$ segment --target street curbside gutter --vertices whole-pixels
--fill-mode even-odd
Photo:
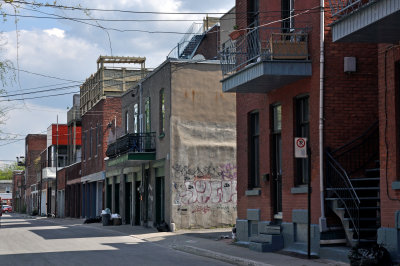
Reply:
[[[237,265],[244,266],[272,266],[272,265],[259,262],[242,258],[219,253],[204,249],[186,245],[173,245],[172,247],[173,249],[188,253],[195,255],[206,257]]]

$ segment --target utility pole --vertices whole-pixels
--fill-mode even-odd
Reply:
[[[56,178],[55,195],[55,217],[57,217],[57,206],[58,206],[57,202],[57,198],[58,190],[57,192],[58,182],[58,137],[59,133],[58,128],[58,113],[57,115],[57,119],[56,140],[56,172]]]

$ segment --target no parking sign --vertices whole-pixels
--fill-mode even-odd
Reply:
[[[301,138],[303,137],[298,138],[298,137],[294,139],[295,147],[295,158],[306,158],[308,157],[307,152],[307,138]]]

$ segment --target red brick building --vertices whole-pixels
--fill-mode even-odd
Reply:
[[[329,16],[320,11],[320,0],[295,1],[287,0],[263,1],[248,1],[236,0],[236,27],[239,37],[222,45],[223,92],[237,92],[237,119],[238,209],[237,232],[239,241],[247,242],[250,248],[259,251],[270,251],[282,249],[305,252],[308,247],[308,225],[310,221],[310,253],[319,254],[321,244],[347,242],[350,246],[360,238],[367,243],[376,241],[379,193],[374,186],[362,183],[365,178],[364,173],[378,158],[377,152],[378,89],[377,75],[378,53],[376,44],[344,44],[332,42]],[[354,209],[361,206],[352,207],[354,196],[367,199],[360,203],[373,210],[362,212],[356,218]],[[368,191],[364,198],[358,191]],[[372,222],[360,224],[362,218]]]
[[[24,200],[24,191],[23,187],[24,181],[24,175],[25,175],[24,171],[20,170],[15,170],[17,171],[13,171],[13,177],[12,186],[13,184],[12,191],[12,200],[13,210],[17,212],[21,212],[23,208],[24,203],[23,198]]]
[[[97,72],[85,81],[80,90],[80,105],[82,124],[82,147],[81,166],[82,170],[81,177],[82,189],[81,187],[82,213],[82,217],[94,217],[99,216],[102,209],[104,209],[104,194],[105,164],[104,160],[108,142],[117,139],[118,131],[121,127],[121,96],[126,90],[132,86],[148,72],[144,69],[145,58],[135,57],[116,57],[100,56],[97,62]],[[121,64],[119,63],[132,64],[138,64],[141,66],[140,70],[114,67],[107,67],[107,64]]]
[[[81,173],[82,139],[82,135],[80,103],[80,94],[73,95],[73,107],[69,110],[67,114],[68,136],[68,144],[67,148],[68,158],[68,166],[65,167],[65,216],[70,217],[77,218],[81,217]]]
[[[378,62],[374,62],[378,75],[377,81],[379,108],[379,165],[377,165],[377,177],[379,177],[380,201],[379,209],[380,217],[380,226],[377,236],[377,242],[385,246],[390,252],[394,260],[399,261],[400,246],[399,242],[400,216],[400,167],[399,130],[400,54],[399,37],[400,19],[400,6],[398,1],[389,0],[377,1],[366,0],[349,3],[338,1],[330,6],[333,19],[332,30],[333,42],[346,44],[350,42],[358,42],[378,44],[377,54]],[[352,85],[362,89],[357,83]]]
[[[47,139],[45,134],[28,134],[25,139],[25,178],[24,182],[25,190],[25,201],[26,209],[27,213],[32,213],[36,209],[37,211],[38,207],[39,198],[37,193],[39,189],[37,186],[38,178],[40,178],[40,170],[41,172],[40,163],[40,154],[46,147],[46,143]]]

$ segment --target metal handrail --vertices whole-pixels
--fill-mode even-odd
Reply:
[[[233,40],[231,39],[223,44],[223,49],[220,51],[221,65],[223,76],[230,75],[247,66],[261,60],[309,60],[308,39],[308,28],[291,28],[286,29],[279,27],[256,27],[247,32],[243,31],[237,31],[244,34]]]
[[[130,133],[123,136],[119,138],[114,142],[108,145],[106,153],[106,156],[111,158],[129,152],[154,152],[156,149],[156,142],[155,144],[156,132],[151,132],[149,133]]]
[[[191,41],[195,35],[201,35],[205,32],[204,31],[203,23],[198,23],[194,22],[189,28],[182,38],[174,48],[168,53],[167,58],[180,58],[180,56],[185,49]]]
[[[360,200],[352,185],[349,177],[346,172],[340,164],[334,158],[327,150],[326,153],[326,183],[327,185],[340,201],[344,207],[347,213],[359,240],[360,238]]]
[[[330,7],[331,9],[332,17],[336,17],[339,18],[345,15],[351,14],[352,13],[369,4],[379,1],[380,0],[329,0]]]

